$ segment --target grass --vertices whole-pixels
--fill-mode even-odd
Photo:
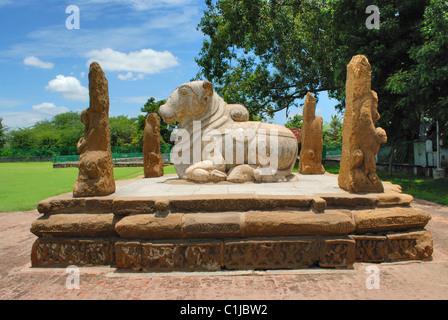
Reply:
[[[78,168],[73,168],[53,169],[51,162],[30,162],[26,163],[0,163],[0,212],[11,212],[32,210],[36,208],[38,202],[46,198],[54,196],[72,191],[76,179],[78,174]],[[116,180],[131,179],[143,174],[143,170],[140,166],[135,168],[114,168],[114,176]]]
[[[409,194],[416,198],[435,202],[444,205],[448,205],[448,179],[443,179],[435,180],[431,178],[410,175],[402,173],[393,172],[391,176],[389,176],[388,172],[378,170],[378,174],[381,180],[390,182],[401,186],[403,193]],[[324,165],[327,172],[338,174],[339,172],[339,165]]]
[[[41,200],[64,193],[71,192],[79,170],[75,168],[53,169],[51,162],[31,162],[29,163],[0,163],[0,212],[11,212],[33,210]],[[435,180],[431,178],[419,177],[398,173],[388,176],[387,172],[379,171],[378,174],[383,181],[389,181],[402,187],[404,193],[410,194],[416,198],[436,202],[443,205],[448,205],[448,179]],[[141,167],[133,168],[114,168],[114,176],[116,180],[132,179],[143,174],[143,171]],[[326,171],[335,174],[339,174],[339,165],[325,165]],[[171,174],[176,173],[173,165],[165,167],[165,174]]]

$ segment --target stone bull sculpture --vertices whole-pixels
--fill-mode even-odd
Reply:
[[[249,115],[245,106],[228,104],[217,94],[213,90],[213,85],[207,81],[194,81],[180,86],[171,94],[166,103],[159,108],[159,115],[168,123],[176,121],[180,123],[172,153],[176,170],[180,178],[198,182],[216,182],[225,180],[238,183],[249,181],[264,182],[275,182],[288,181],[296,177],[292,173],[298,154],[298,145],[294,134],[288,129],[280,125],[249,121]]]

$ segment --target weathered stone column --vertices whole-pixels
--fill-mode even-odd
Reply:
[[[152,113],[147,116],[146,121],[144,132],[143,145],[143,152],[144,172],[145,178],[161,177],[164,173],[164,164],[162,155],[160,149],[160,118],[157,113]]]
[[[103,71],[98,63],[94,62],[90,65],[89,80],[89,86],[90,104],[89,108],[83,111],[81,116],[81,120],[85,126],[85,130],[84,137],[79,140],[77,147],[80,155],[79,168],[79,174],[74,186],[73,193],[74,197],[106,196],[115,192],[115,184],[113,172],[113,160],[111,152],[110,137],[109,112],[109,105],[108,82]]]
[[[312,93],[308,92],[306,96],[305,103],[303,109],[303,124],[301,132],[302,138],[302,145],[299,162],[299,173],[304,174],[324,174],[325,170],[322,164],[323,139],[322,137],[323,121],[322,117],[315,115],[316,105],[316,101]]]
[[[380,116],[377,109],[378,105],[378,97],[376,92],[371,90],[371,67],[368,60],[365,56],[359,55],[353,57],[347,68],[346,97],[346,105],[343,126],[343,143],[338,182],[340,187],[350,192],[385,192],[381,181],[376,173],[376,165],[375,156],[378,152],[381,144],[387,142],[386,132],[381,128],[376,128],[375,124],[379,120]]]

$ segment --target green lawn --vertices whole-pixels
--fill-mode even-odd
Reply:
[[[389,176],[387,171],[378,171],[377,173],[383,181],[388,181],[394,184],[398,184],[402,187],[403,193],[409,194],[416,198],[436,202],[443,205],[448,205],[448,179],[435,180],[431,178],[416,176],[400,173],[393,172],[391,177]],[[339,165],[325,165],[326,171],[331,173],[338,174],[339,172]]]
[[[73,168],[53,169],[51,162],[30,162],[28,163],[0,163],[0,212],[10,212],[32,210],[36,208],[38,202],[44,199],[64,193],[71,192],[78,173],[78,168]],[[436,180],[428,178],[395,173],[390,178],[386,172],[379,171],[378,173],[383,181],[389,181],[395,184],[401,185],[404,193],[410,194],[417,198],[436,202],[444,205],[448,205],[448,179]],[[114,175],[116,180],[131,179],[143,174],[143,170],[140,166],[135,168],[114,168]],[[325,165],[327,172],[337,174],[339,171],[339,165]],[[165,167],[165,174],[169,174],[176,173],[173,165]]]
[[[49,197],[72,191],[72,189],[78,174],[78,168],[67,168],[53,169],[51,162],[29,162],[27,163],[0,163],[0,212],[9,212],[31,210],[36,208],[38,202]],[[140,166],[135,168],[114,168],[114,176],[116,180],[135,178],[143,173],[143,169]]]

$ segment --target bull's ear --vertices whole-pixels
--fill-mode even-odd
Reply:
[[[204,81],[203,86],[203,87],[205,91],[205,96],[207,96],[211,97],[213,94],[213,87],[212,83],[208,81]]]

